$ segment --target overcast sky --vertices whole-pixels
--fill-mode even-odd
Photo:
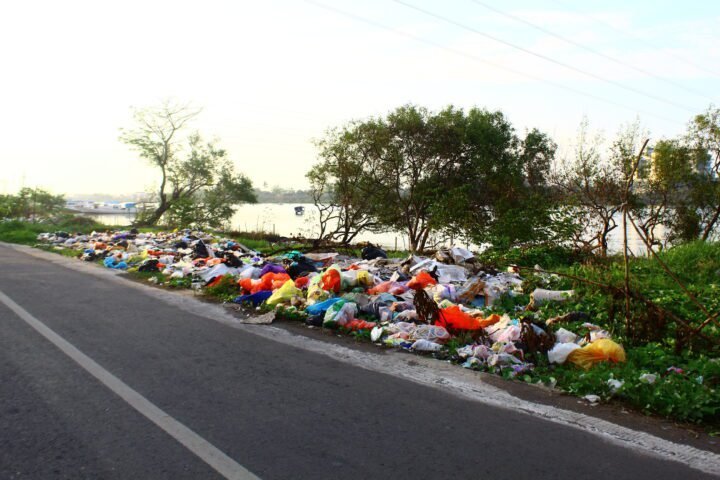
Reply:
[[[206,136],[217,137],[240,169],[258,186],[306,187],[304,175],[316,158],[312,139],[349,120],[384,114],[402,104],[412,103],[438,109],[448,104],[466,108],[477,106],[504,112],[520,133],[534,126],[551,134],[566,152],[584,114],[593,126],[612,136],[620,126],[639,118],[655,139],[681,133],[690,118],[720,99],[720,2],[707,0],[670,1],[558,0],[401,0],[334,0],[192,1],[61,2],[22,0],[0,3],[0,128],[0,193],[15,192],[21,185],[42,187],[57,193],[133,193],[154,187],[158,175],[117,139],[120,127],[132,127],[131,106],[150,106],[169,96],[204,108],[195,126]]]

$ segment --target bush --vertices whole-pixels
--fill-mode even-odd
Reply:
[[[552,269],[561,266],[569,266],[587,260],[586,255],[580,253],[570,248],[557,245],[539,245],[541,246],[523,247],[516,247],[508,249],[495,249],[491,248],[485,251],[478,256],[479,262],[502,269],[512,264],[527,267],[532,267],[539,265],[545,269]]]
[[[213,296],[226,301],[232,301],[239,293],[239,287],[235,278],[231,275],[226,275],[218,282],[212,286],[207,287],[206,291],[208,295]]]

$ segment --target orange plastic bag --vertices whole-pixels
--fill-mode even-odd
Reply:
[[[626,361],[626,355],[622,346],[609,339],[603,338],[595,341],[582,348],[574,350],[568,356],[566,360],[588,370],[597,362],[607,361],[615,363]]]
[[[258,280],[246,279],[241,279],[238,283],[243,290],[252,294],[262,291],[271,291],[280,288],[291,277],[286,273],[276,273],[268,272]]]
[[[434,285],[438,283],[428,272],[422,271],[408,282],[407,286],[412,289],[418,290],[423,289],[429,285]]]
[[[324,290],[328,291],[332,291],[336,293],[340,292],[341,288],[341,276],[339,271],[334,268],[330,268],[322,275],[321,282],[321,286]]]
[[[495,313],[486,318],[477,318],[470,315],[461,310],[459,306],[455,305],[441,310],[440,319],[434,324],[437,326],[465,330],[478,330],[497,323],[501,317]]]

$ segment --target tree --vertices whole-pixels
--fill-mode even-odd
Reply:
[[[647,163],[640,169],[642,205],[637,209],[636,219],[638,226],[652,245],[662,248],[667,243],[697,238],[699,231],[699,218],[690,204],[689,187],[692,181],[692,150],[678,140],[661,140],[656,143],[651,154],[651,163]],[[657,230],[660,225],[668,229],[662,242]]]
[[[457,182],[462,193],[452,192],[458,208],[466,213],[457,226],[475,244],[489,243],[499,248],[521,245],[537,244],[549,241],[560,241],[559,234],[564,238],[568,235],[562,225],[564,221],[556,207],[556,200],[548,186],[549,167],[554,158],[557,147],[550,137],[536,129],[527,132],[524,139],[518,138],[511,124],[501,113],[474,109],[467,114],[467,165],[458,171],[466,180]]]
[[[235,172],[233,163],[228,159],[226,151],[218,147],[211,141],[204,141],[198,132],[193,132],[184,139],[180,136],[191,121],[199,115],[200,110],[166,100],[157,107],[134,110],[136,127],[128,130],[121,129],[120,140],[129,145],[143,158],[159,169],[161,176],[157,194],[157,207],[138,218],[138,224],[155,225],[162,219],[168,223],[184,222],[182,225],[217,226],[232,215],[235,205],[241,202],[256,202],[249,178]]]
[[[720,108],[711,107],[703,114],[697,115],[689,125],[686,141],[693,154],[693,175],[691,192],[698,215],[701,227],[700,238],[704,241],[710,239],[720,223]]]
[[[616,216],[622,209],[624,186],[626,178],[626,160],[624,154],[618,147],[618,142],[615,143],[616,151],[611,162],[601,155],[602,136],[596,135],[590,136],[588,120],[584,119],[580,127],[573,159],[564,161],[554,176],[554,184],[562,194],[564,201],[569,205],[579,227],[575,231],[573,240],[575,245],[592,251],[599,250],[602,256],[607,255],[609,234],[617,227]]]
[[[474,108],[467,111],[450,106],[436,113],[411,104],[397,108],[385,117],[353,122],[338,131],[332,131],[319,143],[321,161],[308,173],[320,210],[322,227],[334,221],[354,228],[341,234],[344,238],[353,238],[360,229],[384,229],[406,233],[411,251],[421,251],[428,247],[433,236],[463,237],[473,241],[502,237],[507,245],[536,238],[539,221],[515,223],[508,217],[517,216],[533,206],[538,212],[547,207],[536,195],[546,188],[545,176],[556,147],[548,137],[534,129],[523,142],[518,139],[511,125],[501,113]]]
[[[353,139],[352,131],[330,130],[325,138],[317,142],[320,160],[306,175],[311,185],[311,196],[319,215],[319,229],[318,239],[336,241],[348,245],[363,231],[372,230],[378,227],[373,185],[369,181],[359,160],[362,156],[355,150],[357,146]]]
[[[63,195],[54,195],[43,189],[39,188],[32,188],[24,187],[15,195],[0,195],[0,218],[10,218],[37,221],[42,221],[50,219],[61,213],[65,205],[65,200]]]

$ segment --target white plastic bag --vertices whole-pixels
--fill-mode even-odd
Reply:
[[[571,352],[582,347],[574,343],[556,343],[552,349],[548,351],[548,358],[551,364],[552,363],[564,364],[568,356]]]

